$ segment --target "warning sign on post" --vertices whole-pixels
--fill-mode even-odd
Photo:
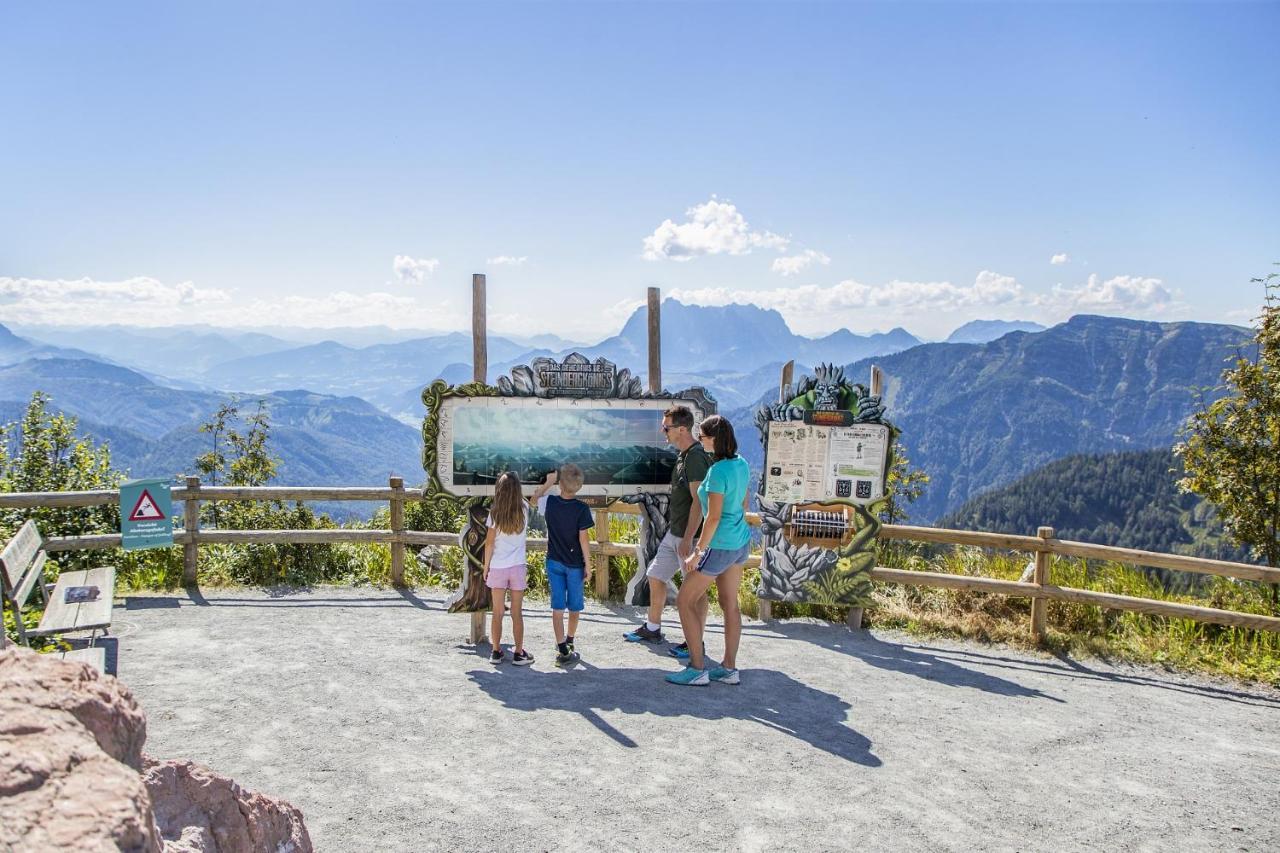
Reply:
[[[172,546],[173,542],[171,491],[169,481],[161,479],[143,479],[125,482],[120,489],[121,534],[123,549],[130,550]]]

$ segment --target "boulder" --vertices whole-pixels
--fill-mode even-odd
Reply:
[[[157,761],[143,755],[147,719],[130,691],[113,677],[103,676],[84,664],[64,661],[19,647],[0,648],[0,850],[81,851],[113,850],[134,853],[309,853],[313,849],[299,810],[289,804],[246,789],[208,769],[187,761]]]
[[[143,765],[142,747],[146,737],[146,717],[130,690],[113,677],[102,676],[92,667],[39,654],[18,646],[10,646],[0,650],[0,705],[14,705],[66,711],[91,733],[104,753],[141,773]]]
[[[271,851],[275,853],[308,853],[312,846],[300,811],[288,803],[246,790],[233,781],[193,762],[180,760],[156,761],[148,758],[144,777],[167,853],[214,853],[218,851]]]
[[[0,850],[114,850],[158,853],[162,848],[147,789],[137,769],[142,766],[141,747],[145,737],[145,719],[134,698],[114,678],[106,679],[86,665],[61,661],[20,647],[0,649]]]

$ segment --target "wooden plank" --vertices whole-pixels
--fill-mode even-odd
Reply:
[[[884,568],[876,566],[870,572],[872,580],[919,586],[946,588],[1031,597],[1039,593],[1040,588],[1034,584],[971,576]]]
[[[1172,602],[1158,601],[1114,594],[1054,586],[1044,586],[1042,594],[1049,598],[1095,605],[1108,609],[1115,609],[1176,618],[1182,618],[1237,627],[1280,632],[1280,618]]]
[[[267,543],[272,544],[320,544],[345,542],[362,543],[388,543],[392,541],[392,532],[387,529],[363,529],[340,528],[336,529],[292,530],[201,530],[200,543],[237,544]]]
[[[474,273],[472,283],[472,317],[473,339],[473,382],[487,383],[487,317],[486,294],[486,275]]]
[[[60,659],[73,662],[83,663],[95,669],[101,674],[105,674],[106,662],[106,654],[105,647],[99,646],[92,646],[86,648],[55,652],[54,654]]]
[[[1031,551],[1044,547],[1045,543],[1036,537],[1028,536],[942,529],[901,525],[884,524],[881,529],[879,538],[980,546],[984,547]]]
[[[41,537],[35,522],[28,519],[0,552],[0,559],[9,589],[17,589],[27,570],[41,548]]]
[[[661,292],[659,287],[648,287],[647,292],[648,370],[648,385],[650,392],[657,394],[662,392],[661,340]]]
[[[88,491],[9,493],[0,494],[0,507],[5,508],[70,507],[88,507],[109,504],[118,502],[119,496],[118,491],[104,490]]]
[[[346,500],[379,501],[390,499],[390,489],[376,486],[334,487],[273,486],[269,487],[212,487],[206,486],[195,492],[187,488],[176,488],[170,492],[174,501],[185,501],[192,497],[222,500],[268,500],[337,501]],[[109,490],[14,493],[0,494],[0,508],[78,508],[116,504],[119,499],[119,491]],[[423,498],[423,489],[406,489],[406,499],[419,500]]]
[[[87,570],[65,572],[59,577],[35,634],[43,635],[105,627],[110,626],[114,592],[115,568],[107,566]],[[65,590],[70,586],[97,585],[101,591],[99,598],[93,602],[71,603],[65,602]]]
[[[197,493],[200,500],[236,500],[333,501],[357,500],[364,501],[386,501],[392,498],[392,490],[387,487],[259,487],[205,486]],[[174,494],[175,499],[188,490],[182,489]]]
[[[1053,540],[1048,543],[1053,552],[1061,555],[1104,560],[1196,573],[1224,576],[1270,583],[1280,583],[1280,570],[1239,563],[1109,546],[1062,540]]]
[[[48,554],[42,551],[38,555],[35,561],[23,577],[15,591],[14,600],[19,607],[25,606],[35,585],[42,579],[44,567],[48,559]],[[44,590],[42,586],[41,591],[43,598]]]

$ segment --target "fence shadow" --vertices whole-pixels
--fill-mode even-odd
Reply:
[[[510,668],[471,671],[466,674],[482,691],[509,709],[519,711],[556,710],[578,715],[621,746],[635,749],[641,745],[599,716],[601,711],[711,721],[734,719],[752,722],[798,739],[832,755],[868,767],[882,766],[868,738],[845,723],[852,705],[837,696],[809,686],[781,672],[759,669],[744,671],[741,686],[711,685],[705,688],[688,688],[665,683],[663,678],[672,668],[597,667],[585,662],[571,672]]]
[[[1260,684],[1254,692],[1242,687],[1237,687],[1186,680],[1195,676],[1191,674],[1171,673],[1164,679],[1158,670],[1150,669],[1151,674],[1146,674],[1135,667],[1132,671],[1109,670],[1090,665],[1061,652],[1054,652],[1051,659],[1009,657],[992,651],[920,646],[922,650],[955,660],[968,660],[996,668],[1036,673],[1077,680],[1096,681],[1166,690],[1206,698],[1280,710],[1280,693],[1269,692],[1267,687]]]
[[[821,647],[848,655],[877,668],[909,675],[950,687],[974,689],[1002,696],[1045,699],[1061,703],[1065,700],[1011,680],[960,665],[947,656],[936,654],[932,650],[878,638],[868,632],[855,632],[835,626],[780,622],[771,622],[769,628],[787,638],[805,641]]]

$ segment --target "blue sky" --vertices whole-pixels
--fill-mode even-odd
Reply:
[[[1280,56],[1280,4],[727,4],[723,3],[315,4],[5,4],[0,17],[0,323],[109,322],[466,328],[471,272],[489,273],[491,329],[599,338],[616,330],[650,284],[689,302],[749,301],[780,310],[798,332],[905,328],[935,338],[969,318],[1061,320],[1075,312],[1243,323],[1257,310],[1262,290],[1248,282],[1280,261]]]

